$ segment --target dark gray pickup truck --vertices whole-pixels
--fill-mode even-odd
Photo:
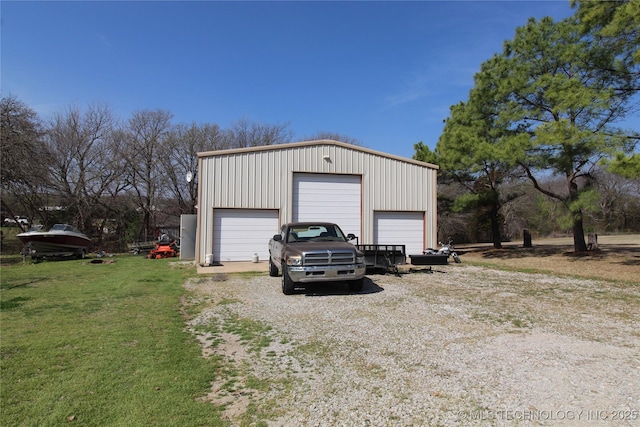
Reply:
[[[317,282],[348,282],[351,292],[358,292],[362,290],[366,267],[363,253],[348,241],[356,238],[351,234],[345,236],[339,226],[333,223],[315,222],[287,223],[282,226],[280,234],[276,234],[269,242],[269,274],[274,277],[282,274],[282,292],[288,295],[293,293],[296,286]]]

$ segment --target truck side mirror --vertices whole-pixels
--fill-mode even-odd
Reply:
[[[354,233],[349,233],[347,236],[347,240],[353,240],[358,238],[353,234]]]
[[[279,234],[277,234],[273,236],[273,240],[276,241],[282,241],[282,236]]]

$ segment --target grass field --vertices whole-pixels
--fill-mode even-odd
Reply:
[[[1,392],[0,408],[3,426],[51,426],[74,422],[78,425],[103,426],[208,426],[225,425],[220,419],[220,409],[209,403],[198,402],[198,397],[205,395],[220,369],[218,358],[201,358],[200,346],[185,329],[180,300],[186,278],[195,274],[195,269],[172,268],[167,260],[152,260],[126,255],[109,258],[110,263],[93,264],[86,260],[70,260],[23,264],[20,256],[2,256],[0,288],[1,296]]]
[[[71,423],[88,426],[215,426],[228,424],[221,418],[222,408],[201,398],[211,392],[212,381],[223,381],[230,371],[221,357],[202,357],[202,346],[185,327],[185,319],[192,317],[201,307],[184,305],[184,297],[190,294],[183,286],[188,278],[196,275],[195,267],[182,267],[171,260],[151,260],[126,254],[108,258],[106,263],[94,264],[87,260],[46,261],[41,263],[23,262],[22,257],[7,249],[12,243],[6,232],[0,264],[0,412],[3,426],[55,426]],[[505,244],[505,249],[495,250],[485,245],[466,245],[459,248],[463,263],[475,263],[490,267],[599,278],[636,284],[640,282],[640,235],[627,236],[601,236],[599,250],[582,256],[573,255],[570,239],[534,241],[534,248],[522,248],[519,243]],[[232,332],[243,327],[240,319],[232,318],[226,327]]]

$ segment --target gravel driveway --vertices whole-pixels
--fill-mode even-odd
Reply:
[[[187,325],[203,344],[203,357],[221,356],[237,374],[231,387],[224,377],[212,379],[212,393],[202,398],[226,406],[225,415],[235,424],[259,421],[274,426],[557,425],[640,425],[640,286],[503,271],[463,265],[434,266],[433,272],[367,276],[363,293],[350,294],[346,285],[320,285],[292,296],[282,295],[279,277],[235,275],[197,278],[185,285],[190,292],[185,304],[199,307]],[[243,320],[268,341],[258,345],[230,326]]]

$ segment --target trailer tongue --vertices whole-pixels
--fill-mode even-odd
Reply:
[[[356,243],[355,247],[364,254],[366,266],[368,270],[373,270],[377,269],[390,271],[399,276],[398,265],[402,265],[406,264],[406,250],[405,245],[364,244],[362,245]]]

